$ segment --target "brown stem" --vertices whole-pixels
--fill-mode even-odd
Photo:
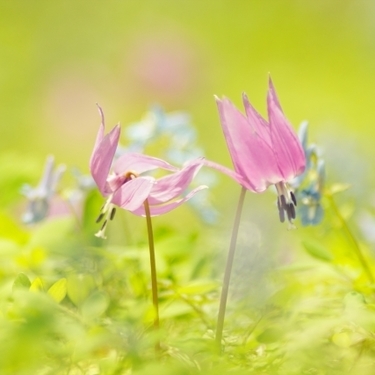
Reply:
[[[156,268],[155,253],[154,242],[152,224],[149,205],[147,198],[144,203],[145,212],[147,227],[149,247],[150,261],[151,277],[152,297],[154,309],[154,328],[158,331],[160,325],[159,322],[159,311],[158,300],[157,277]],[[158,341],[155,346],[158,351],[160,348],[160,342]]]

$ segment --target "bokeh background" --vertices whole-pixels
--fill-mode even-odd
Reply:
[[[100,373],[91,366],[108,366],[107,375],[125,371],[143,375],[161,373],[160,367],[141,370],[138,365],[152,363],[149,338],[142,334],[150,327],[149,270],[144,219],[119,209],[107,231],[107,241],[94,237],[101,224],[94,223],[104,200],[96,190],[88,192],[75,215],[51,217],[30,226],[21,222],[28,200],[19,193],[23,184],[38,185],[47,155],[55,155],[56,163],[68,166],[56,199],[67,198],[76,186],[70,170],[75,165],[84,175],[89,173],[88,163],[100,121],[96,103],[104,108],[108,129],[120,122],[124,130],[129,124],[139,121],[152,104],[160,104],[167,112],[182,111],[190,114],[199,136],[199,143],[208,158],[231,167],[231,162],[221,130],[214,95],[226,95],[241,108],[241,93],[245,91],[255,107],[266,116],[267,74],[271,73],[285,114],[296,129],[303,120],[309,120],[309,143],[316,142],[326,163],[327,183],[320,202],[325,216],[319,226],[303,227],[298,217],[295,232],[278,222],[275,193],[247,194],[238,239],[226,323],[226,357],[214,358],[207,349],[215,327],[219,293],[239,189],[228,177],[220,177],[208,193],[219,214],[217,222],[210,226],[203,222],[189,204],[153,220],[165,343],[182,351],[177,363],[196,363],[200,373],[213,374],[253,369],[271,374],[368,374],[373,372],[375,355],[374,286],[375,223],[374,124],[373,104],[375,96],[375,0],[60,0],[0,0],[0,330],[3,344],[0,348],[0,374]],[[57,292],[59,298],[49,299],[50,290]],[[370,267],[361,259],[361,250]]]
[[[167,111],[182,110],[191,114],[207,157],[230,166],[230,160],[221,131],[213,95],[226,95],[241,107],[241,92],[246,91],[251,101],[261,113],[266,114],[265,102],[268,74],[271,73],[286,115],[296,128],[302,120],[310,120],[310,141],[318,142],[325,153],[329,175],[338,180],[352,183],[354,192],[361,194],[373,181],[370,162],[374,155],[373,141],[375,134],[373,107],[375,92],[375,2],[367,0],[325,0],[309,1],[251,0],[185,1],[170,0],[50,1],[1,0],[0,5],[0,147],[2,154],[12,155],[16,168],[21,168],[24,162],[41,168],[47,154],[54,154],[58,162],[74,165],[88,172],[88,161],[99,124],[96,101],[104,108],[109,127],[120,121],[123,126],[140,119],[151,104],[158,103]]]

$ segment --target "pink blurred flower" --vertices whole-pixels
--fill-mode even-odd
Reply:
[[[271,80],[269,78],[269,87],[267,99],[268,115],[268,122],[258,113],[250,103],[247,96],[243,93],[243,100],[246,116],[241,113],[228,98],[221,99],[216,98],[222,127],[235,170],[237,174],[231,174],[242,186],[251,191],[257,193],[265,191],[269,185],[275,185],[278,195],[278,207],[280,219],[283,223],[286,217],[290,223],[295,217],[295,207],[297,203],[294,195],[287,182],[304,171],[306,162],[303,148],[296,134],[284,115]],[[229,174],[227,169],[211,162],[204,163]]]
[[[145,216],[144,203],[148,199],[151,215],[156,216],[169,212],[188,200],[197,192],[208,187],[203,185],[197,187],[184,197],[179,198],[203,165],[203,158],[197,158],[186,164],[183,168],[179,169],[160,159],[137,153],[127,153],[123,155],[113,162],[117,146],[119,141],[120,131],[119,125],[115,126],[108,134],[104,136],[105,126],[103,112],[99,106],[102,122],[96,140],[90,163],[91,173],[102,195],[108,198],[97,221],[99,221],[106,215],[106,219],[97,236],[104,237],[104,232],[108,219],[112,219],[114,214],[114,205],[130,211],[136,215]],[[158,168],[166,170],[173,173],[157,179],[143,174]],[[113,173],[109,174],[113,163]]]

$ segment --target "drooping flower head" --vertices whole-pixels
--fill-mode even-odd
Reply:
[[[177,165],[183,165],[190,160],[204,155],[204,151],[200,146],[197,140],[197,134],[196,129],[189,114],[185,112],[165,112],[161,106],[153,105],[145,115],[141,121],[128,125],[125,130],[126,147],[118,146],[115,157],[120,156],[126,152],[131,152],[144,153],[149,146],[153,147],[157,144],[163,144],[158,157],[164,158]],[[189,204],[205,223],[213,224],[217,221],[218,213],[211,203],[208,188],[188,201]],[[192,183],[190,190],[199,185],[208,185],[212,187],[217,182],[215,173],[208,169],[200,171]]]
[[[271,79],[269,79],[269,88],[267,98],[268,122],[256,111],[247,98],[246,94],[243,94],[243,101],[246,115],[242,114],[227,98],[220,99],[216,98],[222,127],[235,170],[238,175],[232,175],[242,186],[251,191],[257,193],[265,191],[269,185],[275,185],[278,195],[278,205],[279,215],[282,222],[287,218],[290,223],[295,217],[295,207],[297,203],[294,195],[287,182],[304,171],[306,162],[303,148],[296,134],[284,115]],[[219,169],[221,167],[210,165]],[[222,171],[227,174],[227,169]]]
[[[160,159],[137,153],[126,153],[114,160],[120,134],[120,125],[115,126],[108,134],[104,135],[105,127],[103,111],[99,108],[102,121],[96,140],[90,162],[91,173],[102,195],[109,198],[103,208],[99,220],[106,216],[102,229],[96,235],[104,238],[107,221],[113,218],[114,212],[114,205],[130,211],[136,215],[145,216],[144,203],[148,199],[151,215],[156,216],[169,212],[191,198],[194,194],[208,187],[200,185],[184,197],[180,197],[182,193],[190,183],[203,164],[203,158],[198,158],[188,162],[181,170]],[[144,174],[158,168],[171,172],[171,173],[158,179]],[[110,172],[112,165],[112,174]]]

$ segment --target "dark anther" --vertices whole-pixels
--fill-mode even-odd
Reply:
[[[114,207],[113,207],[110,214],[110,220],[113,220],[114,217],[116,212],[116,208]]]
[[[288,220],[291,222],[291,220],[295,218],[295,209],[293,203],[289,203],[291,204],[288,204],[286,209],[285,209],[287,213]]]
[[[282,208],[279,200],[277,200],[277,204],[279,213],[279,218],[281,223],[282,221],[282,224],[285,220],[285,216],[283,206]]]
[[[295,196],[293,192],[292,191],[290,192],[291,198],[295,206],[297,206],[297,201]]]
[[[281,207],[285,209],[286,211],[287,207],[286,200],[284,195],[280,195]]]
[[[104,213],[100,213],[96,220],[96,223],[98,223],[103,219],[104,215]]]
[[[107,221],[106,219],[103,223],[103,224],[101,228],[102,231],[106,226],[107,224]]]
[[[289,205],[290,212],[291,214],[291,218],[294,219],[296,218],[296,214],[294,205],[292,203],[290,204]]]

